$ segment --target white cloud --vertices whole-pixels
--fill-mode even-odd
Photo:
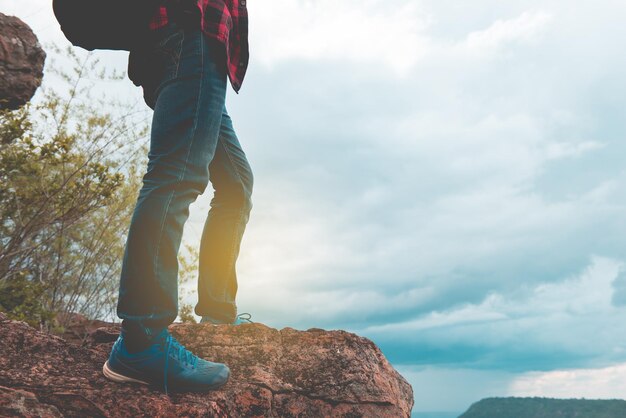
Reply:
[[[540,33],[549,24],[552,19],[552,15],[545,11],[526,11],[516,18],[508,19],[499,19],[486,29],[473,32],[469,34],[462,44],[469,51],[475,53],[483,53],[496,50],[512,42],[529,42],[535,40]]]
[[[534,396],[564,398],[611,399],[623,399],[626,392],[626,363],[603,368],[562,370],[541,373],[537,372],[524,373],[513,380],[506,391],[508,396],[514,396],[527,397]]]
[[[294,58],[312,60],[352,60],[370,65],[374,63],[390,68],[400,73],[404,73],[426,52],[427,43],[421,34],[428,24],[428,17],[421,11],[417,2],[402,1],[390,8],[389,3],[381,0],[344,0],[339,2],[331,0],[307,0],[303,1],[281,0],[273,0],[271,4],[259,1],[250,3],[249,7],[251,18],[250,25],[257,56],[266,66],[272,66],[281,61]]]
[[[578,275],[559,282],[527,286],[523,283],[509,295],[494,292],[477,304],[465,304],[448,310],[431,312],[409,320],[371,326],[357,331],[361,334],[393,346],[394,336],[403,335],[407,345],[413,345],[413,350],[407,348],[402,357],[405,363],[417,362],[422,363],[429,356],[434,360],[441,361],[437,353],[444,352],[447,366],[490,368],[513,371],[560,369],[575,364],[599,364],[606,365],[624,360],[626,353],[626,325],[623,320],[624,310],[612,304],[613,284],[622,267],[621,261],[595,256],[588,267]],[[476,352],[484,352],[485,356],[477,356]]]
[[[270,68],[285,60],[296,59],[336,61],[337,66],[343,61],[349,61],[392,69],[396,75],[406,76],[418,62],[430,60],[442,55],[462,56],[467,55],[481,56],[494,53],[512,43],[528,43],[536,40],[552,19],[552,14],[542,10],[529,10],[514,18],[496,20],[487,28],[470,32],[462,39],[434,37],[427,32],[435,18],[424,10],[420,2],[406,1],[399,2],[392,7],[384,0],[348,0],[337,2],[330,0],[303,1],[277,0],[269,8],[261,2],[250,3],[250,12],[254,19],[251,24],[259,57],[263,64]]]
[[[612,284],[620,271],[622,262],[595,256],[588,268],[579,275],[559,282],[540,284],[525,291],[524,297],[510,298],[498,293],[489,294],[480,304],[469,304],[443,312],[433,312],[409,321],[370,327],[363,331],[369,333],[397,331],[399,332],[416,331],[433,328],[447,328],[470,324],[509,321],[513,323],[519,319],[538,318],[542,321],[547,320],[542,326],[549,326],[550,317],[554,315],[577,316],[609,313],[615,310],[611,303],[613,291]]]

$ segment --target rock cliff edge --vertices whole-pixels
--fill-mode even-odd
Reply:
[[[409,417],[413,402],[412,387],[389,363],[375,344],[369,340],[344,331],[273,329],[261,324],[228,325],[175,324],[170,327],[172,334],[195,353],[210,360],[227,363],[232,372],[230,381],[223,389],[206,394],[165,394],[156,389],[134,384],[116,384],[103,377],[101,368],[119,331],[117,326],[104,323],[86,322],[68,328],[70,338],[62,338],[37,331],[24,323],[10,320],[0,312],[0,416],[97,417],[157,416],[268,417]]]

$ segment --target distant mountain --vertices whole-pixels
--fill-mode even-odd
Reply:
[[[533,397],[535,398],[490,398],[484,399],[474,404],[463,414],[458,418],[626,418],[626,400],[597,400],[575,399],[554,399]]]

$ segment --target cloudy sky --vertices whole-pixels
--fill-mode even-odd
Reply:
[[[228,93],[228,108],[255,175],[254,205],[238,264],[240,310],[253,313],[253,319],[277,327],[345,329],[372,338],[414,387],[416,411],[462,411],[481,397],[506,395],[605,398],[624,397],[626,392],[626,245],[626,58],[626,2],[614,0],[577,1],[553,0],[477,0],[470,2],[443,0],[258,0],[249,2],[251,65],[240,94]],[[22,17],[44,42],[64,42],[46,0],[0,0],[0,11]],[[197,245],[211,196],[208,192],[193,205],[184,241]],[[100,53],[111,68],[126,68],[124,53]],[[128,81],[119,91],[140,100],[140,92]]]

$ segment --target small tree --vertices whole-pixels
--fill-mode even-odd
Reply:
[[[117,287],[127,231],[141,181],[138,171],[147,148],[140,142],[147,136],[148,126],[145,108],[137,110],[129,104],[116,102],[104,96],[94,97],[95,82],[115,82],[125,75],[107,74],[92,53],[77,54],[69,47],[66,53],[73,61],[75,67],[69,72],[54,70],[68,85],[67,94],[45,89],[42,104],[25,106],[21,110],[0,112],[0,308],[14,317],[47,326],[52,314],[60,312],[77,312],[93,318],[112,317],[117,295]]]

